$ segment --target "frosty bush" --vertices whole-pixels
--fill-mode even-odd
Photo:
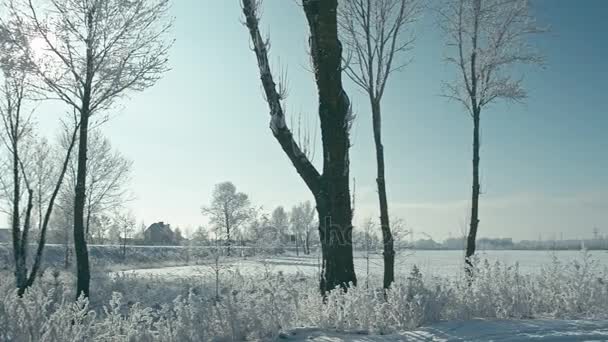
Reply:
[[[475,278],[470,284],[464,279],[425,278],[416,267],[408,277],[398,280],[386,294],[381,289],[351,288],[347,293],[337,288],[323,300],[316,290],[316,279],[299,274],[288,276],[268,270],[255,277],[247,277],[235,272],[223,278],[219,298],[215,294],[215,280],[197,277],[174,279],[120,275],[116,277],[100,276],[95,278],[92,302],[81,300],[74,303],[70,275],[47,270],[38,283],[19,299],[9,273],[0,278],[0,341],[201,341],[272,340],[285,331],[300,327],[315,327],[341,331],[381,333],[409,329],[442,320],[474,318],[569,318],[608,319],[608,273],[584,251],[578,259],[565,263],[555,260],[535,275],[522,275],[517,265],[507,265],[480,260],[475,260]]]

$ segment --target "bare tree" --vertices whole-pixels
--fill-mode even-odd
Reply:
[[[320,288],[323,294],[340,286],[346,290],[350,283],[356,285],[357,281],[354,268],[352,246],[352,217],[349,188],[349,153],[350,143],[349,134],[353,119],[350,101],[342,85],[342,45],[338,39],[337,0],[301,0],[310,30],[309,45],[315,78],[318,90],[323,159],[323,173],[319,172],[295,140],[286,122],[282,101],[286,95],[286,86],[284,82],[277,87],[268,59],[269,41],[262,38],[259,28],[259,14],[261,0],[241,0],[246,25],[249,31],[255,53],[266,100],[270,111],[270,126],[272,133],[315,198],[319,221],[319,232],[322,249],[322,265]]]
[[[475,252],[476,237],[479,224],[479,196],[481,192],[479,177],[480,151],[480,120],[482,109],[497,100],[503,100],[519,102],[526,98],[526,92],[523,87],[522,79],[513,77],[513,66],[519,64],[542,64],[543,58],[526,42],[529,36],[543,32],[535,23],[534,19],[530,13],[528,0],[447,0],[439,10],[441,26],[446,36],[448,46],[452,52],[447,58],[447,62],[455,66],[459,74],[457,80],[445,84],[445,96],[462,104],[473,120],[473,176],[471,216],[465,257],[467,274],[471,274],[471,258]]]
[[[377,167],[377,182],[380,212],[380,219],[384,248],[384,275],[383,286],[387,290],[394,280],[394,267],[395,253],[390,224],[385,177],[385,164],[381,125],[382,118],[381,101],[390,75],[395,71],[402,69],[408,62],[399,57],[412,48],[414,37],[410,26],[415,20],[419,9],[418,0],[351,0],[341,2],[339,18],[342,38],[348,51],[346,73],[354,83],[360,87],[367,93],[371,108]]]
[[[281,249],[277,236],[275,229],[270,216],[268,213],[263,212],[262,208],[256,208],[253,213],[248,225],[248,235],[251,240],[255,242],[257,248],[268,253],[275,253]]]
[[[88,242],[92,235],[91,226],[96,217],[105,213],[118,209],[132,198],[127,186],[129,182],[133,162],[125,157],[117,150],[113,149],[109,139],[105,137],[99,129],[94,129],[90,133],[87,152],[88,156],[88,166],[86,172],[86,180],[85,223],[85,232]],[[64,191],[69,192],[74,196],[77,182],[77,160],[71,158],[68,174],[68,181],[71,186],[64,188]]]
[[[11,182],[3,180],[3,184],[8,183],[6,196],[11,206],[10,211],[15,269],[16,284],[19,289],[24,289],[27,281],[27,267],[26,263],[28,234],[30,226],[29,218],[31,213],[33,197],[33,193],[28,184],[26,200],[27,204],[26,212],[22,213],[21,201],[23,196],[23,182],[26,177],[24,173],[22,145],[31,133],[31,115],[26,114],[23,109],[28,89],[26,85],[27,74],[21,59],[12,59],[6,55],[2,57],[2,71],[4,82],[2,89],[2,101],[0,107],[0,112],[3,126],[2,139],[10,157],[10,166]],[[22,221],[21,214],[27,217]]]
[[[314,228],[315,218],[315,211],[310,202],[308,201],[295,205],[291,211],[291,223],[293,231],[296,237],[296,252],[298,247],[299,242],[303,242],[303,250],[306,255],[310,254],[310,239]]]
[[[271,214],[270,221],[271,226],[275,234],[275,238],[279,245],[285,245],[288,241],[288,235],[289,219],[290,221],[289,214],[285,210],[283,206],[277,206]]]
[[[85,226],[87,147],[90,120],[93,115],[107,109],[130,92],[143,90],[153,85],[167,69],[168,52],[172,42],[165,37],[172,25],[172,19],[168,19],[169,0],[93,0],[89,1],[69,0],[49,0],[49,5],[42,10],[35,5],[33,0],[10,0],[9,10],[17,23],[15,34],[43,41],[44,58],[37,58],[36,54],[29,54],[34,70],[44,85],[43,89],[70,106],[79,113],[80,124],[78,153],[77,181],[74,205],[74,240],[77,264],[77,296],[89,296],[90,273],[85,235]]]
[[[78,127],[77,120],[71,129],[72,133],[65,157],[58,165],[47,165],[44,154],[37,148],[42,145],[37,142],[33,131],[32,112],[27,113],[25,109],[33,90],[29,87],[30,68],[26,57],[19,51],[16,39],[24,37],[9,35],[12,26],[3,22],[0,28],[0,35],[5,49],[0,56],[2,73],[4,81],[0,96],[0,115],[2,122],[2,141],[10,156],[10,181],[2,178],[1,183],[5,189],[12,188],[5,196],[11,206],[9,213],[11,218],[13,250],[15,265],[15,277],[19,295],[23,295],[26,289],[32,285],[39,271],[46,240],[47,229],[57,195],[62,184]],[[27,263],[29,236],[33,222],[34,198],[38,198],[39,233],[37,249],[31,269],[28,274]],[[60,167],[54,175],[50,195],[47,188],[51,174],[40,175],[42,165],[53,168]],[[26,200],[25,209],[21,204],[22,199]],[[49,151],[46,147],[41,151]],[[44,189],[39,182],[45,184]],[[27,47],[27,43],[22,43]]]
[[[73,251],[72,247],[73,245],[73,235],[71,232],[73,225],[73,217],[74,219],[73,211],[74,207],[73,203],[74,199],[73,193],[64,191],[60,191],[57,197],[56,209],[52,218],[51,226],[55,231],[59,241],[63,247],[64,253],[64,262],[63,264],[65,269],[69,268]],[[66,184],[69,188],[69,184],[66,180]]]
[[[126,261],[126,248],[128,239],[132,237],[136,224],[136,219],[134,215],[131,211],[116,211],[114,215],[114,224],[118,233],[118,238],[121,243],[122,247],[122,254],[123,261]]]
[[[213,191],[211,205],[201,208],[202,214],[209,217],[210,223],[216,228],[216,237],[221,234],[225,234],[227,251],[227,255],[230,256],[230,249],[231,241],[234,235],[252,216],[252,211],[248,197],[245,193],[237,192],[235,185],[231,182],[223,182],[216,185]]]
[[[411,246],[411,244],[407,242],[410,237],[411,232],[406,224],[405,220],[399,217],[392,217],[390,222],[393,222],[392,227],[393,240],[394,240],[397,250],[409,249]]]
[[[367,289],[369,286],[369,281],[370,259],[370,255],[372,250],[374,246],[374,241],[373,237],[376,226],[374,222],[371,218],[365,220],[363,226],[363,230],[361,238],[364,251],[365,251],[366,267],[366,279],[365,283]]]
[[[191,240],[193,245],[200,246],[204,246],[209,245],[210,238],[209,237],[209,232],[202,226],[198,226],[192,235],[192,236]]]
[[[220,293],[220,285],[222,274],[226,272],[230,273],[232,268],[230,263],[227,263],[222,260],[222,252],[217,246],[211,249],[210,252],[211,262],[205,264],[205,268],[198,268],[199,272],[204,274],[206,277],[209,273],[214,277],[215,283],[215,293],[214,302],[218,304],[221,300]]]

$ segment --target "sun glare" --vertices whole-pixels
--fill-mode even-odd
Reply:
[[[39,37],[37,37],[32,39],[30,43],[30,47],[33,53],[36,58],[42,58],[46,53],[47,48],[48,46],[46,42],[43,38]]]

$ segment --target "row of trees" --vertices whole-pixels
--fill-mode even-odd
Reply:
[[[349,184],[349,132],[353,118],[350,101],[343,87],[342,70],[358,86],[365,91],[370,105],[376,157],[380,219],[384,250],[384,288],[388,288],[394,279],[394,243],[390,224],[385,175],[385,163],[381,124],[382,118],[381,103],[390,75],[409,64],[403,53],[411,50],[414,39],[412,25],[422,9],[422,3],[416,0],[352,0],[339,2],[335,0],[302,0],[302,6],[310,29],[309,52],[318,92],[319,107],[323,152],[323,165],[320,173],[303,151],[302,142],[296,141],[286,122],[283,102],[287,94],[283,78],[277,84],[268,60],[269,39],[263,38],[259,29],[261,0],[242,0],[242,9],[256,56],[265,97],[270,111],[270,128],[276,139],[315,198],[317,208],[323,260],[320,289],[323,293],[338,286],[345,288],[350,284],[356,285],[357,281],[352,262],[352,215]],[[479,208],[480,120],[482,109],[498,100],[521,101],[526,95],[520,79],[513,76],[513,66],[517,64],[540,64],[542,59],[527,42],[528,36],[542,32],[529,13],[528,0],[442,0],[436,10],[449,52],[447,62],[454,65],[458,75],[454,81],[446,81],[443,95],[462,104],[473,120],[473,181],[470,224],[466,248],[467,273],[471,274],[469,258],[474,254],[479,221]]]
[[[166,37],[174,21],[168,16],[169,0],[144,0],[124,1],[120,0],[64,1],[7,0],[5,13],[0,22],[2,53],[1,58],[4,80],[8,88],[4,95],[9,136],[5,139],[12,157],[12,207],[11,212],[17,284],[21,293],[34,282],[44,248],[46,231],[56,199],[69,167],[72,151],[75,156],[73,171],[74,188],[71,204],[66,200],[65,210],[70,210],[77,269],[77,296],[89,296],[90,274],[86,236],[93,217],[94,209],[106,206],[98,197],[87,195],[87,188],[95,188],[95,179],[88,178],[87,169],[93,169],[89,159],[90,134],[107,118],[109,110],[129,93],[143,90],[153,85],[167,69],[168,53],[173,41]],[[23,106],[25,100],[37,101],[48,100],[62,102],[71,117],[65,125],[68,132],[68,149],[54,182],[54,190],[48,201],[38,242],[38,251],[29,277],[26,268],[27,249],[33,208],[34,190],[28,177],[29,169],[18,151],[26,132],[22,124],[28,122],[29,117]],[[23,208],[20,200],[22,196],[20,184],[25,184],[27,205]]]
[[[303,202],[293,207],[290,211],[286,211],[283,206],[276,207],[270,214],[265,212],[262,208],[255,208],[251,203],[247,194],[238,191],[232,182],[224,182],[216,185],[213,191],[210,205],[202,207],[202,213],[208,218],[212,234],[216,241],[225,243],[227,248],[227,254],[230,255],[230,245],[234,243],[243,244],[247,241],[262,247],[281,247],[294,242],[297,255],[301,249],[305,254],[309,254],[312,240],[316,227],[316,212],[309,201]],[[194,235],[195,240],[210,240],[209,236],[205,233],[202,227]]]
[[[73,208],[76,178],[76,158],[72,152],[74,144],[72,133],[65,124],[55,144],[43,136],[38,136],[35,122],[37,111],[31,111],[25,119],[21,117],[23,110],[11,107],[11,98],[19,93],[5,83],[3,91],[5,101],[1,103],[0,114],[3,124],[0,134],[3,144],[0,155],[2,159],[0,178],[0,210],[11,218],[11,227],[21,227],[20,241],[40,240],[44,233],[45,240],[66,245],[66,256],[71,242],[70,230],[73,220]],[[127,186],[132,162],[113,149],[108,139],[102,136],[100,130],[94,130],[89,141],[89,162],[92,167],[87,169],[87,178],[90,185],[86,190],[86,238],[88,242],[100,244],[109,241],[115,242],[124,235],[124,221],[134,221],[131,213],[122,206],[131,198]],[[30,99],[22,98],[20,103],[23,108],[31,103]],[[54,204],[55,208],[46,219],[49,204]],[[10,82],[11,78],[5,75],[5,81]],[[128,229],[134,229],[134,225],[129,224]],[[24,200],[27,204],[24,208],[21,204]],[[12,215],[13,211],[19,215]],[[27,222],[27,229],[23,227]]]

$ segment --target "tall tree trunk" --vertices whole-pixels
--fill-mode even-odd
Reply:
[[[314,196],[319,220],[319,231],[322,253],[320,289],[323,294],[338,287],[345,289],[351,284],[356,285],[357,281],[354,268],[352,242],[352,216],[349,185],[349,150],[350,146],[349,133],[352,117],[349,99],[342,85],[342,45],[338,39],[337,0],[303,0],[302,3],[310,29],[309,43],[318,93],[323,150],[323,172],[320,174],[294,139],[286,123],[281,101],[284,96],[278,92],[269,65],[266,41],[259,32],[257,13],[257,2],[252,0],[242,0],[244,13],[256,55],[262,84],[269,107],[271,119],[270,127],[274,136]]]
[[[26,261],[22,254],[24,246],[27,242],[21,239],[20,218],[20,189],[19,164],[17,135],[20,133],[14,128],[12,134],[13,135],[12,150],[13,163],[12,167],[13,175],[13,201],[11,217],[12,221],[13,252],[15,263],[15,278],[17,288],[22,288],[25,284],[27,276],[26,265]]]
[[[394,243],[390,227],[387,199],[385,179],[385,170],[384,153],[381,136],[381,109],[379,100],[371,99],[374,138],[376,151],[377,169],[377,181],[379,201],[380,211],[380,219],[383,242],[384,274],[383,283],[383,288],[388,289],[394,281],[394,264],[395,258]]]
[[[471,258],[474,255],[476,247],[476,237],[479,223],[478,212],[479,197],[480,193],[479,174],[480,152],[480,110],[476,109],[473,116],[474,126],[473,151],[473,174],[472,197],[471,217],[469,234],[468,234],[466,250],[465,269],[467,275],[471,276],[473,272]]]
[[[93,242],[94,244],[93,239],[90,238],[90,224],[91,214],[90,205],[87,205],[86,212],[86,220],[85,227],[86,227],[85,232],[85,236],[88,240],[89,238],[92,244]]]
[[[22,274],[19,275],[24,278],[19,280],[20,284],[18,286],[18,296],[21,297],[25,292],[28,286],[27,253],[27,249],[28,233],[30,228],[31,222],[31,213],[34,205],[33,202],[33,191],[28,186],[28,200],[27,204],[25,220],[23,228],[23,232],[21,240],[20,262],[20,266],[22,269]]]
[[[473,141],[473,175],[471,216],[469,234],[467,240],[467,244],[465,258],[465,272],[470,282],[473,272],[473,267],[471,257],[474,255],[476,247],[476,237],[479,223],[478,212],[478,206],[480,190],[479,177],[479,168],[480,156],[479,158],[480,142],[479,138],[480,130],[480,115],[481,109],[477,99],[478,92],[477,88],[478,84],[477,75],[477,49],[479,30],[479,15],[475,15],[474,18],[472,40],[472,51],[470,60],[471,82],[471,88],[470,92],[472,113],[474,126]],[[481,9],[481,0],[475,0],[473,4],[474,8],[474,13],[480,13]]]
[[[86,76],[82,93],[82,105],[80,109],[80,116],[78,160],[76,179],[74,211],[74,246],[76,258],[77,272],[77,287],[76,296],[78,299],[81,295],[88,299],[90,292],[90,269],[87,245],[85,233],[86,180],[87,172],[87,159],[88,139],[89,119],[91,115],[92,87],[94,74],[93,51],[93,41],[92,37],[94,30],[93,23],[94,19],[95,5],[87,12],[86,22],[88,35],[86,41]]]
[[[303,4],[310,30],[310,52],[314,67],[319,100],[319,115],[321,124],[323,151],[323,173],[321,177],[319,191],[315,195],[320,226],[319,230],[323,257],[322,264],[322,278],[320,282],[320,289],[323,294],[339,286],[346,290],[350,283],[356,287],[357,281],[354,268],[352,238],[352,215],[349,185],[349,151],[350,145],[349,132],[352,116],[349,99],[342,86],[342,45],[338,38],[337,7],[337,0],[304,0]]]
[[[318,201],[317,210],[320,220],[319,230],[322,254],[321,269],[320,290],[324,295],[328,292],[338,287],[347,290],[350,284],[357,286],[357,281],[354,268],[353,258],[352,233],[350,202],[350,196],[345,197],[347,204],[338,196],[335,201],[325,200]]]
[[[77,179],[75,191],[74,216],[74,244],[77,268],[77,297],[82,296],[89,297],[90,275],[90,269],[88,255],[87,244],[85,236],[85,230],[84,213],[86,197],[86,174],[87,152],[89,109],[89,98],[85,98],[81,112],[80,119],[81,124],[80,128],[77,173]]]

